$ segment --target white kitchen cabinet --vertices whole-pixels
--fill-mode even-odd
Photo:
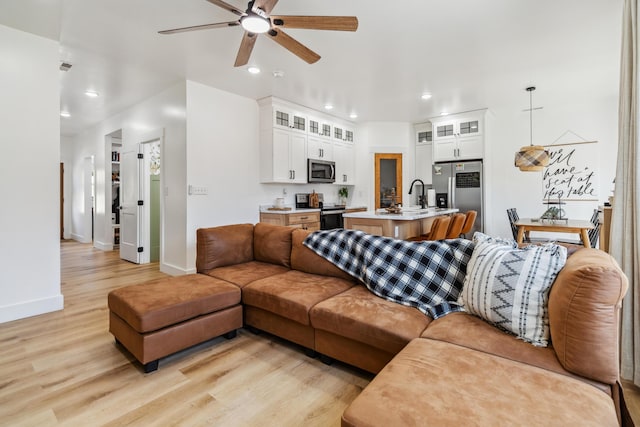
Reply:
[[[306,133],[308,128],[307,123],[307,117],[303,114],[294,110],[278,106],[273,106],[272,110],[273,114],[273,127],[302,133]]]
[[[333,127],[333,131],[332,136],[334,141],[347,144],[354,144],[354,132],[353,128],[344,125],[334,124]]]
[[[333,148],[334,150],[333,155],[334,155],[336,175],[335,180],[336,185],[355,185],[355,147],[351,144],[343,144],[334,144]]]
[[[330,161],[333,160],[333,144],[330,139],[322,138],[317,136],[313,136],[309,135],[307,138],[307,154],[308,158],[313,159]]]
[[[266,183],[307,183],[307,178],[306,174],[307,152],[306,135],[291,131],[274,128],[274,129],[261,131],[261,139],[260,143],[261,153],[261,182]]]
[[[415,150],[416,150],[415,159],[415,178],[420,179],[427,185],[432,184],[432,166],[433,164],[432,143],[421,143],[416,145]]]
[[[484,137],[483,133],[484,117],[484,111],[472,114],[468,113],[463,115],[446,117],[447,119],[433,122],[433,162],[477,159],[482,159],[484,156]]]
[[[329,140],[332,138],[332,132],[333,126],[328,120],[318,117],[310,116],[308,119],[309,123],[308,132],[308,137],[316,137]]]
[[[431,123],[421,123],[415,125],[415,129],[416,139],[415,141],[416,145],[428,144],[431,145],[433,140],[433,136],[432,127]]]

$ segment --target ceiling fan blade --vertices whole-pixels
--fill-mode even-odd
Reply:
[[[209,2],[220,7],[233,13],[239,16],[245,16],[246,14],[245,12],[221,0],[206,0]]]
[[[320,30],[354,31],[358,29],[358,19],[354,16],[295,16],[271,15],[270,17],[274,26],[285,28],[313,29]]]
[[[253,49],[255,42],[257,38],[257,34],[255,34],[245,31],[244,35],[241,42],[240,48],[239,48],[234,66],[237,67],[242,66],[247,64]]]
[[[172,34],[184,32],[201,30],[217,28],[231,27],[240,25],[240,21],[230,21],[228,22],[216,23],[200,25],[186,27],[166,30],[158,31],[158,33],[163,34]]]
[[[270,14],[275,5],[277,4],[278,0],[255,0],[253,7],[253,9],[258,8],[259,8],[266,12],[267,15]]]
[[[321,57],[319,55],[289,36],[283,31],[277,28],[273,28],[267,33],[271,39],[275,41],[282,46],[305,61],[310,64],[317,62]]]

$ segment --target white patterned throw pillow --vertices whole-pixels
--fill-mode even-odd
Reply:
[[[549,338],[549,326],[547,305],[550,288],[558,273],[566,262],[567,252],[565,247],[554,244],[518,248],[514,241],[494,238],[476,231],[474,238],[475,247],[467,268],[467,274],[458,301],[467,312],[478,316],[501,329],[514,334],[525,341],[537,346],[547,346]]]

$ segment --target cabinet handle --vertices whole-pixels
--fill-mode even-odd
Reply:
[[[300,217],[300,220],[305,220],[309,218],[308,216],[303,216],[305,217]]]
[[[295,181],[296,174],[295,170],[291,171],[293,172],[293,178]]]

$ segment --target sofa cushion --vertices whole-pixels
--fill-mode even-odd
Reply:
[[[432,321],[420,337],[443,341],[535,366],[562,374],[578,378],[591,384],[610,394],[611,390],[606,384],[589,380],[571,373],[564,369],[557,357],[555,351],[551,346],[545,347],[537,347],[525,342],[510,334],[506,334],[502,331],[476,316],[465,313],[453,313],[442,318]]]
[[[619,425],[613,401],[610,397],[589,385],[569,377],[525,364],[444,342],[419,338],[410,342],[371,382],[343,413],[342,426],[391,426],[398,425],[463,426],[467,425],[486,426],[520,426],[524,425],[559,426],[577,425],[598,427]]]
[[[278,274],[285,273],[291,269],[280,265],[256,261],[250,261],[250,262],[215,268],[206,272],[207,275],[228,281],[242,288],[253,281]]]
[[[244,304],[257,307],[305,325],[310,325],[309,318],[309,310],[318,303],[328,298],[346,290],[353,286],[353,282],[333,277],[314,275],[294,270],[285,273],[257,280],[244,287],[242,293],[242,299]]]
[[[208,228],[197,229],[197,245],[196,268],[198,273],[205,273],[213,268],[237,264],[253,260],[253,232],[254,226],[251,224],[239,224],[235,225],[231,225]]]
[[[359,285],[319,303],[311,309],[310,316],[312,326],[317,329],[323,330],[361,342],[393,354],[397,353],[409,342],[420,335],[432,319],[414,308],[401,305],[381,298],[375,295],[363,286]]]
[[[317,274],[325,276],[331,276],[341,278],[347,280],[355,280],[352,276],[337,267],[332,263],[318,255],[307,247],[303,245],[304,239],[312,232],[309,230],[295,229],[292,234],[291,268],[311,274]]]
[[[549,333],[547,305],[549,290],[557,274],[566,262],[566,248],[553,244],[518,248],[514,241],[495,238],[476,232],[474,236],[475,247],[467,267],[467,271],[459,301],[467,312],[477,315],[505,331],[515,334],[520,338],[535,345],[544,346],[548,345]]]
[[[584,248],[578,251],[568,259],[565,267],[561,270],[551,291],[549,299],[549,315],[553,345],[560,362],[568,371],[614,385],[619,376],[619,350],[618,336],[615,332],[618,328],[621,302],[628,288],[628,280],[614,259],[608,254],[600,250]]]
[[[254,228],[253,251],[255,260],[275,264],[282,265],[286,267],[290,267],[291,248],[291,235],[293,228],[289,227],[275,225],[262,223],[257,223]]]
[[[192,274],[183,276],[168,277],[154,280],[140,284],[123,287],[110,292],[108,296],[108,306],[110,310],[121,318],[138,332],[143,333],[154,331],[172,325],[206,314],[230,307],[240,303],[241,293],[238,287],[225,281],[199,274]]]

